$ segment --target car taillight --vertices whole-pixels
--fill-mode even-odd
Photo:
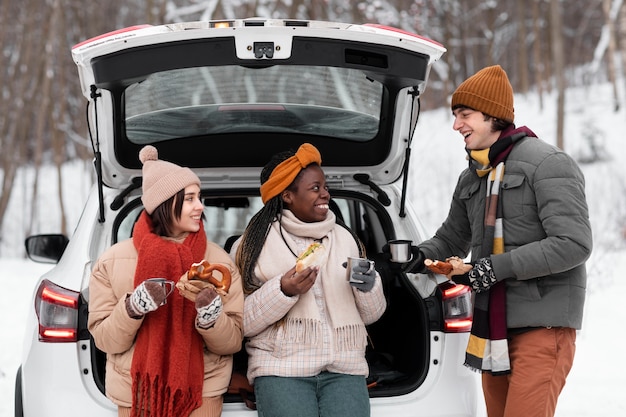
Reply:
[[[450,333],[469,332],[471,328],[473,316],[473,308],[472,304],[471,291],[468,286],[456,284],[449,281],[440,285],[443,296],[444,322],[444,331]]]
[[[39,286],[35,300],[35,308],[39,324],[39,340],[43,342],[73,342],[77,341],[78,312],[78,305],[79,293],[74,291],[63,288],[55,284],[48,280],[43,280]]]

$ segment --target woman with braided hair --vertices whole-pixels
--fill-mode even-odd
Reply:
[[[236,262],[241,272],[246,296],[244,304],[244,335],[247,339],[246,348],[249,355],[248,380],[254,386],[259,416],[333,416],[340,415],[369,416],[370,410],[366,381],[368,367],[365,357],[367,338],[365,326],[379,319],[386,307],[380,275],[364,260],[350,271],[351,280],[346,279],[346,262],[348,257],[364,257],[356,236],[347,228],[339,224],[333,212],[329,210],[330,197],[318,150],[306,142],[296,152],[290,151],[276,154],[261,172],[261,196],[264,206],[251,220],[241,238],[234,245],[230,255],[236,254]],[[296,273],[296,258],[314,242],[319,242],[325,249],[319,262]]]

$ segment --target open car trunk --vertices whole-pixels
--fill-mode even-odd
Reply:
[[[422,298],[406,275],[381,256],[380,249],[386,241],[395,238],[395,232],[389,215],[380,202],[364,194],[335,190],[330,190],[332,196],[331,207],[338,217],[354,230],[365,245],[368,257],[376,262],[376,268],[381,276],[388,307],[383,316],[375,323],[368,326],[369,342],[366,355],[370,369],[368,381],[371,397],[381,397],[402,395],[416,390],[426,377],[430,359],[429,344],[430,331],[442,329],[441,300],[437,291],[431,298]],[[250,190],[249,194],[205,196],[206,231],[209,239],[229,249],[234,237],[241,234],[251,216],[257,211],[261,204],[257,190]],[[128,238],[141,209],[139,199],[135,199],[121,210],[115,222],[116,226],[115,241]],[[92,373],[99,389],[104,393],[106,355],[99,351],[92,342]],[[242,345],[242,350],[235,355],[234,372],[245,376],[247,365],[247,355]],[[227,394],[224,402],[242,402],[242,396],[238,394]]]

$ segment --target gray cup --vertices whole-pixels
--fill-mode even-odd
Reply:
[[[164,289],[166,293],[166,297],[161,305],[165,305],[167,300],[167,298],[173,291],[175,287],[175,285],[174,281],[166,279],[167,278],[150,278],[145,281],[150,281],[155,282],[161,285]]]
[[[389,247],[391,255],[391,261],[395,263],[405,263],[410,261],[412,257],[411,250],[411,240],[393,240],[388,242]]]
[[[369,260],[364,258],[352,257],[347,257],[346,275],[346,279],[350,282],[355,282],[359,283],[363,282],[352,278],[352,269],[356,266],[361,262],[368,262],[369,264],[368,270],[364,273],[370,273],[374,268],[374,261]]]

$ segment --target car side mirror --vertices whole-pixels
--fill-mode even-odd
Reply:
[[[25,245],[27,256],[32,260],[39,263],[57,263],[60,259],[69,241],[69,240],[65,235],[59,234],[44,234],[31,236],[25,239]]]

